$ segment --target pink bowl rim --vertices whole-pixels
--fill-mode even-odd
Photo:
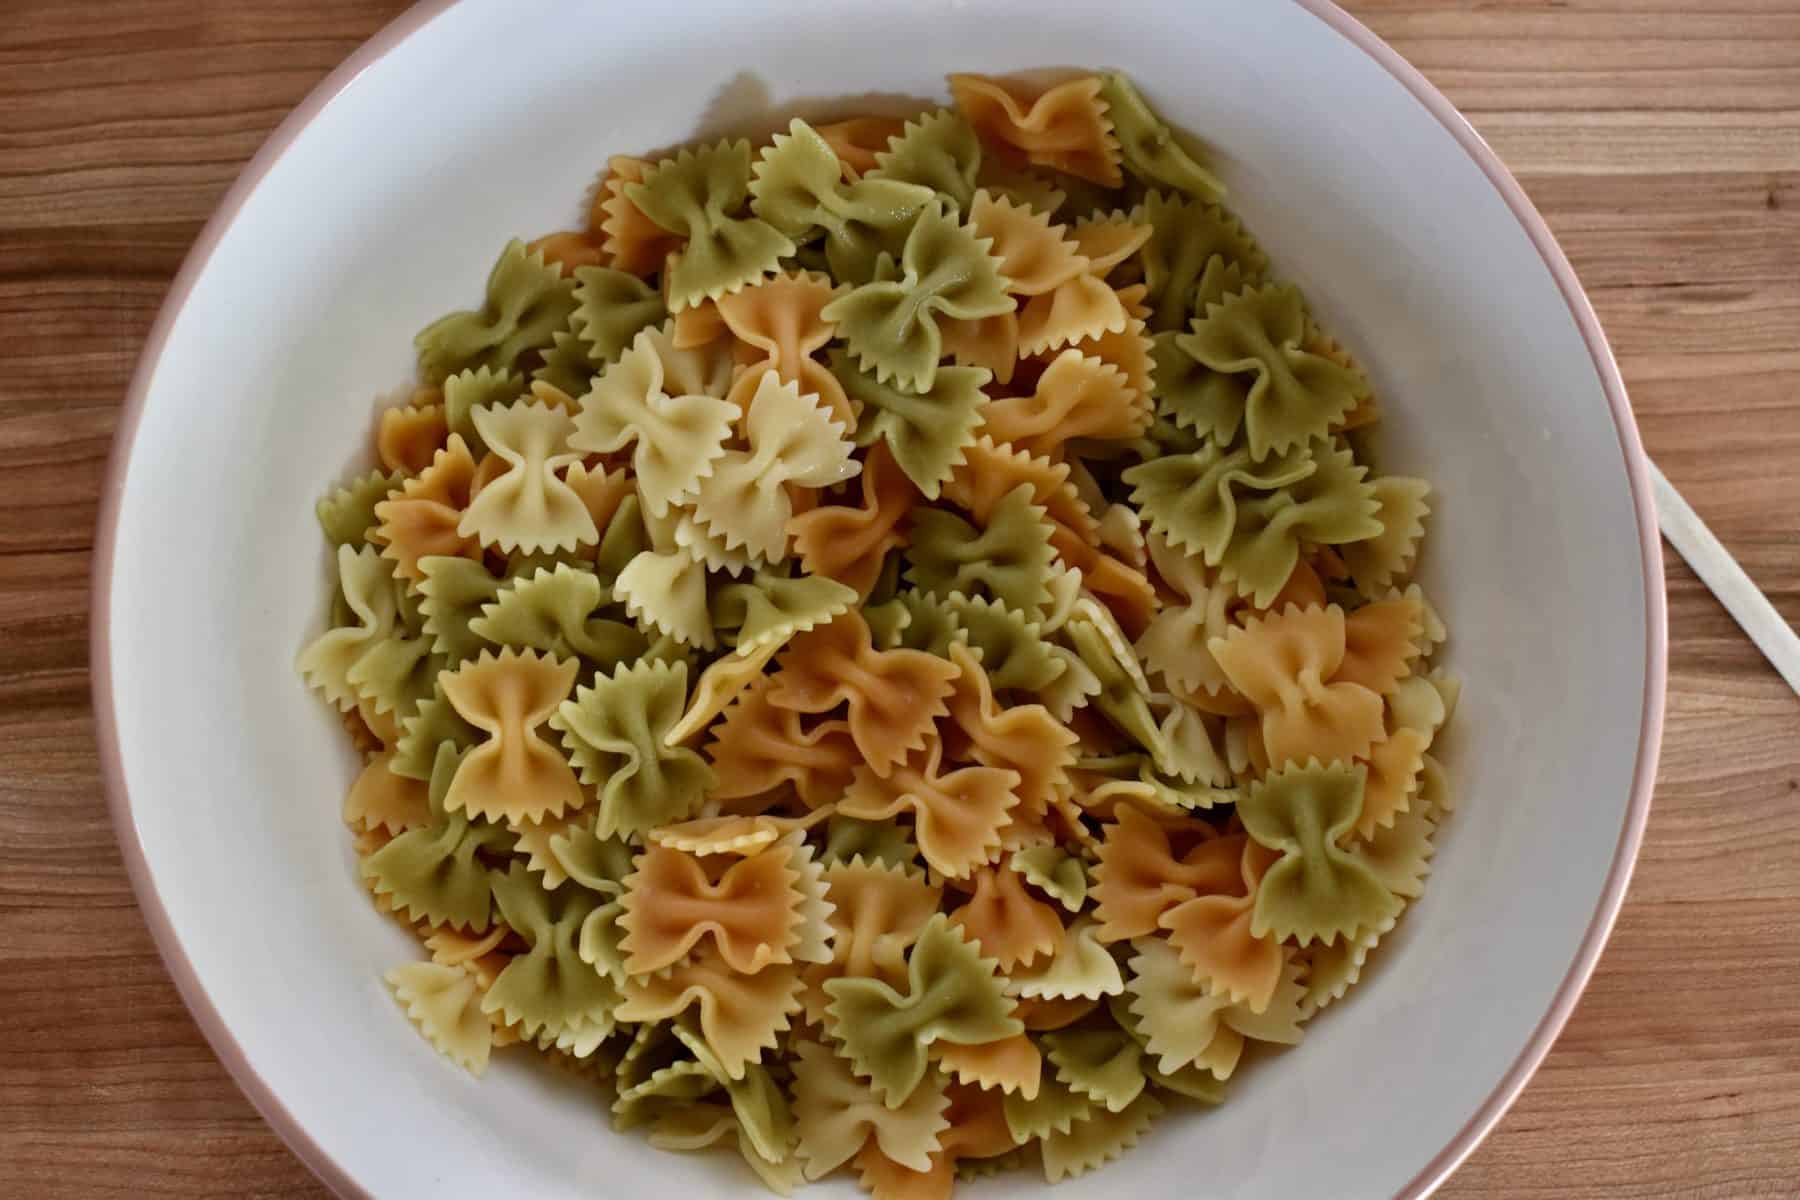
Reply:
[[[1623,903],[1648,821],[1665,717],[1667,622],[1661,547],[1648,464],[1621,374],[1586,292],[1542,216],[1491,147],[1446,97],[1401,55],[1332,0],[1293,0],[1367,54],[1421,103],[1463,147],[1502,197],[1545,262],[1589,350],[1615,423],[1637,520],[1646,596],[1646,663],[1640,741],[1626,817],[1597,907],[1551,1004],[1513,1064],[1475,1113],[1397,1195],[1407,1200],[1428,1196],[1467,1158],[1505,1114],[1550,1050],[1590,979]],[[110,612],[114,558],[124,482],[148,391],[176,318],[243,205],[301,132],[365,71],[458,0],[421,0],[376,33],[309,93],[264,142],[223,198],[186,257],[150,330],[127,391],[100,498],[90,608],[90,671],[101,770],[115,831],[139,907],[180,995],[215,1053],[259,1113],[306,1166],[338,1196],[362,1197],[369,1195],[305,1129],[255,1069],[205,992],[154,887],[124,781],[112,687]]]

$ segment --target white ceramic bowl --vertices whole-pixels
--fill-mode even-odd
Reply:
[[[771,105],[872,92],[939,97],[944,73],[1073,63],[1124,67],[1167,115],[1210,140],[1237,208],[1335,331],[1367,362],[1385,400],[1387,465],[1439,484],[1423,579],[1451,624],[1465,699],[1446,746],[1462,807],[1445,829],[1431,884],[1350,1000],[1320,1016],[1303,1045],[1248,1072],[1218,1112],[1166,1121],[1122,1161],[1064,1187],[1064,1194],[1367,1197],[1425,1193],[1461,1160],[1517,1093],[1568,1015],[1617,911],[1646,816],[1662,713],[1665,632],[1659,556],[1640,446],[1615,366],[1569,267],[1517,186],[1446,101],[1391,52],[1325,0],[911,0],[660,0],[654,5],[471,0],[412,11],[335,73],[265,145],[200,238],[155,326],[129,398],[102,523],[94,603],[96,704],[119,833],[145,915],[200,1025],[262,1113],[324,1179],[343,1194],[543,1197],[738,1194],[749,1178],[728,1161],[668,1155],[609,1131],[592,1097],[505,1060],[478,1082],[441,1062],[399,1015],[378,974],[416,949],[367,902],[337,812],[354,765],[337,722],[294,678],[293,654],[323,619],[326,565],[312,500],[364,447],[374,396],[409,380],[412,333],[443,310],[473,300],[503,239],[571,225],[604,157],[765,120]],[[980,1185],[991,1196],[1042,1186],[1023,1176]]]

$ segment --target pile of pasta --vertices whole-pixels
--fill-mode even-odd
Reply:
[[[1251,1044],[1293,1045],[1312,1015],[1344,994],[1421,885],[1451,796],[1430,751],[1456,700],[1456,683],[1429,663],[1446,632],[1411,575],[1427,513],[1427,483],[1369,469],[1366,434],[1381,412],[1369,380],[1230,212],[1196,145],[1161,122],[1124,77],[1096,73],[1045,86],[953,75],[954,107],[903,121],[869,116],[608,164],[586,228],[504,248],[479,308],[444,316],[416,338],[422,387],[378,419],[377,468],[319,503],[338,576],[331,627],[299,655],[302,677],[337,707],[365,762],[342,809],[375,904],[417,931],[427,956],[386,976],[405,1011],[435,1048],[477,1075],[499,1047],[530,1046],[595,1082],[616,1123],[670,1149],[733,1148],[778,1192],[846,1167],[878,1198],[945,1197],[957,1179],[1031,1161],[1053,1182],[1113,1159],[1175,1103],[1217,1104]]]

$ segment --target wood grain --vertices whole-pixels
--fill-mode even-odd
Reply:
[[[223,191],[268,131],[327,71],[404,6],[392,0],[86,0],[9,0],[0,27],[0,460],[8,465],[0,538],[0,1064],[0,1197],[320,1196],[320,1189],[249,1108],[195,1031],[151,946],[122,872],[97,779],[86,677],[86,578],[102,467],[131,365],[176,266]],[[1650,450],[1791,621],[1800,622],[1800,2],[1792,0],[1362,0],[1350,7],[1446,90],[1519,173],[1588,284],[1623,367]],[[1672,561],[1670,717],[1650,834],[1617,933],[1573,1021],[1516,1108],[1442,1193],[1450,1197],[1777,1197],[1800,1188],[1800,779],[1800,706],[1687,569]]]

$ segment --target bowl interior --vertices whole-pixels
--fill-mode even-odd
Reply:
[[[290,664],[325,612],[326,555],[311,512],[314,497],[358,463],[378,396],[411,379],[411,334],[442,311],[476,302],[488,264],[506,237],[575,226],[603,159],[708,133],[765,127],[778,111],[817,111],[816,97],[939,98],[944,72],[1077,64],[1126,68],[1163,112],[1209,140],[1238,210],[1333,330],[1368,364],[1386,405],[1384,468],[1427,476],[1438,487],[1422,579],[1453,630],[1448,662],[1467,683],[1444,753],[1462,806],[1443,830],[1432,881],[1350,1000],[1320,1016],[1302,1046],[1248,1068],[1221,1109],[1163,1120],[1144,1148],[1068,1186],[1069,1192],[1228,1195],[1388,1195],[1408,1185],[1479,1110],[1526,1046],[1582,946],[1625,826],[1650,675],[1644,559],[1620,439],[1595,363],[1548,268],[1497,191],[1452,135],[1384,68],[1302,5],[1116,0],[1103,21],[1084,0],[950,2],[667,0],[653,7],[521,1],[450,7],[361,74],[293,142],[236,215],[186,301],[152,373],[125,482],[104,619],[130,818],[182,954],[252,1070],[343,1178],[377,1194],[586,1196],[679,1184],[691,1196],[734,1195],[751,1180],[730,1160],[670,1156],[608,1129],[597,1099],[557,1076],[501,1057],[483,1082],[448,1067],[412,1032],[378,978],[417,950],[367,902],[337,812],[355,765],[336,720],[298,684]],[[981,1185],[989,1194],[1040,1186],[1023,1176]]]

